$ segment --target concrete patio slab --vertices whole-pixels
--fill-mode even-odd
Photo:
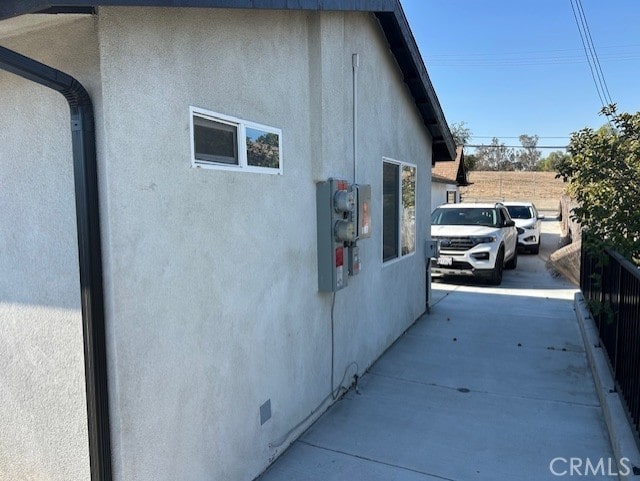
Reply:
[[[321,417],[260,477],[260,481],[305,480],[508,480],[609,479],[617,479],[615,460],[573,306],[576,289],[567,282],[548,273],[541,256],[522,256],[516,271],[506,271],[501,287],[489,287],[470,282],[434,283],[430,313],[423,316],[362,376],[358,392],[351,390]]]

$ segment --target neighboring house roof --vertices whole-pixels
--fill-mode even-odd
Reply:
[[[79,13],[92,14],[99,6],[138,6],[263,9],[297,10],[352,11],[370,12],[374,14],[380,23],[390,49],[395,58],[421,117],[433,140],[433,162],[449,161],[454,155],[455,145],[452,136],[405,15],[400,4],[400,0],[178,0],[1,0],[0,5],[0,21],[21,15],[32,13],[48,13],[52,14]]]
[[[433,173],[433,170],[431,178],[432,182],[434,182],[446,184],[455,184],[455,181],[452,180]]]
[[[464,160],[464,153],[462,147],[456,147],[456,156],[453,161],[441,162],[432,167],[432,181],[456,184],[459,186],[466,186],[470,185],[468,178],[468,172]]]

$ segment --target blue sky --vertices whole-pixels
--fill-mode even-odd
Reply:
[[[490,143],[493,135],[508,145],[519,145],[517,137],[521,134],[541,136],[539,145],[567,145],[569,134],[585,127],[598,128],[607,120],[598,114],[601,104],[586,58],[570,0],[445,0],[400,0],[405,12],[447,120],[451,124],[464,121],[474,136],[472,143]],[[640,112],[640,0],[582,0],[582,5],[610,95],[620,111]],[[544,156],[551,150],[543,150]]]

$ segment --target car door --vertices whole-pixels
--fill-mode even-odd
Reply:
[[[507,227],[507,222],[512,220],[506,208],[500,208],[499,210],[503,227],[505,248],[505,259],[510,259],[514,254],[517,247],[517,230],[515,226]]]
[[[531,208],[533,212],[534,217],[533,217],[536,221],[535,225],[536,229],[536,236],[539,238],[541,234],[541,219],[543,218],[538,211],[534,204],[531,204]]]

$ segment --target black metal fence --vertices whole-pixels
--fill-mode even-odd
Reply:
[[[610,249],[606,249],[598,255],[593,255],[586,250],[583,243],[581,259],[580,286],[583,294],[588,303],[599,332],[601,342],[608,356],[618,391],[626,404],[630,418],[637,435],[640,431],[640,269],[618,253]]]

